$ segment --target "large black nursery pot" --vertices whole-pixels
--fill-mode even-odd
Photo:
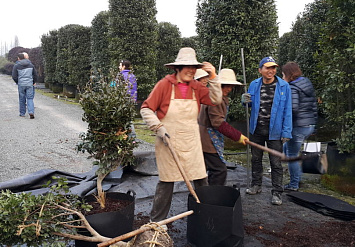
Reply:
[[[329,142],[327,145],[327,149],[326,153],[328,161],[328,173],[332,175],[346,176],[353,177],[355,176],[355,153],[340,153],[335,142]]]
[[[242,215],[242,208],[240,191],[231,187],[223,186],[204,186],[196,189],[196,193],[201,203],[197,203],[191,194],[188,196],[188,210],[194,210],[193,214],[188,216],[187,227],[187,238],[190,243],[198,247],[232,247],[243,246],[244,234]]]
[[[133,226],[135,203],[135,192],[130,190],[126,193],[114,192],[106,192],[106,198],[113,198],[119,200],[123,200],[131,202],[125,207],[117,211],[100,213],[86,216],[86,218],[90,224],[97,232],[103,236],[113,238],[124,234],[129,232],[133,230]],[[75,247],[97,247],[98,242],[88,242],[79,240],[75,240]],[[90,195],[84,198],[88,202],[96,201],[95,195]],[[81,230],[77,232],[84,235],[90,236],[89,232],[85,229]]]

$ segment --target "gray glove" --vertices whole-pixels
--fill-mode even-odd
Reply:
[[[241,101],[244,105],[245,104],[252,102],[251,100],[251,96],[250,93],[246,93],[242,94],[241,99]]]
[[[157,131],[157,136],[162,139],[162,140],[165,145],[168,145],[166,138],[170,138],[169,134],[167,132],[166,128],[163,126],[161,126]]]
[[[282,143],[284,143],[290,140],[290,138],[288,138],[282,137],[281,139]]]

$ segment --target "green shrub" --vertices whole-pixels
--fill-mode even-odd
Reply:
[[[103,78],[98,82],[92,82],[88,83],[80,95],[80,103],[84,111],[83,120],[88,123],[88,127],[87,132],[81,135],[82,142],[77,145],[78,151],[87,152],[95,159],[94,165],[98,165],[97,176],[97,188],[99,196],[99,200],[101,207],[105,207],[104,194],[102,187],[102,182],[106,175],[120,167],[128,166],[133,158],[133,148],[137,146],[134,138],[130,134],[132,130],[131,125],[136,114],[134,101],[127,92],[127,85],[122,78],[112,81],[115,85]]]

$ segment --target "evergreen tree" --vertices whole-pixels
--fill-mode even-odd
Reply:
[[[175,60],[176,55],[181,47],[181,34],[177,26],[167,22],[162,22],[158,24],[158,39],[156,67],[157,75],[157,79],[159,80],[167,75],[172,73],[171,69],[165,67],[164,65],[171,62]]]
[[[108,29],[109,15],[108,11],[103,11],[98,14],[95,17],[92,21],[91,45],[91,63],[93,74],[98,82],[101,76],[109,76],[110,74],[111,61],[109,53]]]
[[[219,64],[220,55],[223,55],[223,67],[233,69],[237,74],[242,75],[240,50],[244,47],[244,52],[247,80],[248,82],[260,76],[257,71],[259,61],[266,56],[275,56],[277,51],[278,32],[276,6],[274,0],[268,0],[264,1],[252,0],[247,1],[241,0],[227,0],[223,1],[215,0],[200,0],[197,9],[197,28],[198,38],[202,48],[201,52],[203,59],[211,62],[214,64]]]
[[[46,34],[42,35],[41,40],[41,45],[42,49],[44,66],[45,82],[48,83],[55,83],[57,82],[56,77],[57,45],[58,39],[58,32],[57,30],[53,30]]]
[[[130,1],[118,0],[109,0],[109,47],[111,59],[114,68],[118,68],[119,61],[123,59],[127,59],[131,61],[137,79],[138,87],[138,100],[146,99],[157,80],[155,64],[156,66],[158,28],[157,28],[155,0],[134,0]]]

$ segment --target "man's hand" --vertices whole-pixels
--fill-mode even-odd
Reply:
[[[284,143],[290,140],[290,138],[288,138],[282,137],[281,139],[282,143]]]
[[[163,126],[161,126],[157,131],[157,136],[162,139],[163,143],[167,146],[168,144],[166,138],[170,138],[169,134],[167,132],[166,128]]]
[[[241,101],[244,105],[245,104],[252,102],[251,100],[251,96],[250,93],[246,93],[242,94],[241,99]]]

